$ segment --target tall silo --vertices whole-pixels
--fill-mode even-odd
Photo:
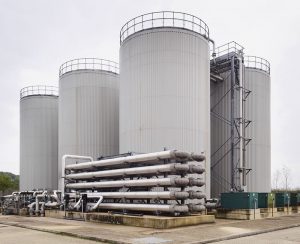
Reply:
[[[247,137],[252,138],[247,149],[246,154],[247,165],[251,170],[248,175],[247,180],[248,191],[261,192],[271,192],[271,110],[270,99],[271,91],[270,68],[269,62],[265,59],[253,56],[245,56],[245,78],[246,88],[250,90],[251,93],[246,104],[246,113],[251,122],[247,131]]]
[[[62,156],[66,154],[90,156],[96,159],[100,156],[114,155],[119,153],[119,85],[118,64],[114,62],[106,60],[94,58],[83,58],[71,60],[61,65],[59,75],[59,88],[60,92],[59,103],[59,154],[58,158],[59,162],[58,169],[59,183],[61,183],[61,162]]]
[[[39,189],[57,189],[57,167],[58,145],[58,91],[56,87],[48,86],[31,86],[23,88],[20,92],[20,191]]]
[[[209,72],[210,68],[209,37],[209,30],[206,24],[197,17],[183,13],[165,11],[145,14],[131,20],[122,27],[120,34],[120,146],[120,153],[131,151],[146,153],[163,150],[165,148],[182,150],[199,153],[204,152],[206,156],[206,194],[210,197],[210,119],[209,115],[210,105],[210,89]]]

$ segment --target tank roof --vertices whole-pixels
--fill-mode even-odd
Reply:
[[[270,63],[265,59],[260,57],[254,56],[246,56],[245,55],[244,60],[245,67],[249,68],[253,68],[261,70],[267,72],[269,75],[270,73]]]
[[[59,74],[60,78],[63,74],[73,71],[80,70],[101,70],[110,72],[118,74],[119,72],[119,66],[116,62],[108,60],[96,58],[80,58],[76,59],[73,59],[66,62],[61,65],[59,70]]]
[[[42,95],[49,96],[53,96],[57,97],[58,95],[58,88],[54,86],[38,85],[34,86],[29,86],[25,87],[20,90],[20,99],[21,99],[28,96],[33,96]]]
[[[130,20],[121,28],[120,35],[120,45],[128,37],[133,34],[140,31],[154,28],[165,27],[172,27],[185,29],[193,31],[203,36],[209,40],[209,29],[206,23],[199,18],[193,15],[185,13],[180,12],[168,11],[162,11],[156,12],[148,13],[141,15]]]

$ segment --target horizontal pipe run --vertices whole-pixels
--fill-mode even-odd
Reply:
[[[190,182],[190,180],[186,178],[155,178],[154,179],[150,179],[128,180],[109,181],[95,182],[73,183],[66,184],[66,188],[71,189],[83,189],[104,188],[111,188],[130,187],[146,187],[146,186],[150,187],[159,186],[175,186],[181,187],[188,186]]]
[[[195,204],[189,203],[191,204],[188,204],[189,211],[192,212],[200,212],[205,210],[207,208],[203,205],[199,204]]]
[[[179,162],[185,162],[191,160],[202,160],[204,156],[202,155],[192,154],[175,150],[172,150],[168,151],[164,151],[152,153],[142,154],[135,155],[110,159],[106,159],[102,160],[75,164],[66,165],[65,168],[71,170],[71,169],[76,170],[88,169],[94,167],[101,167],[114,166],[131,164],[138,163],[157,163],[161,161],[162,160],[173,159]]]
[[[200,162],[205,160],[205,156],[202,154],[198,154],[192,153],[190,158],[194,161]]]
[[[102,171],[90,172],[79,173],[69,174],[64,177],[67,179],[91,179],[95,178],[112,177],[121,176],[125,177],[131,175],[157,175],[163,173],[176,173],[180,174],[187,173],[191,173],[196,171],[200,171],[203,169],[200,167],[189,167],[189,165],[185,164],[174,163],[172,164],[158,165],[152,166],[138,167],[122,169],[106,170]]]
[[[196,165],[191,165],[190,164],[188,173],[193,173],[202,174],[206,171],[205,170],[202,166]]]
[[[51,207],[49,208],[54,207],[59,207],[61,203],[59,202],[50,202],[50,201],[46,203],[45,204],[46,207]]]
[[[203,193],[199,191],[188,191],[189,195],[189,198],[192,199],[201,199],[206,198],[206,195]]]
[[[158,204],[134,204],[114,203],[102,203],[98,205],[98,209],[117,210],[122,210],[141,211],[157,211],[161,212],[178,213],[188,213],[190,208],[186,205],[178,205]],[[93,204],[87,203],[88,207],[93,206],[95,205]]]
[[[190,194],[190,192],[184,192],[180,191],[176,192],[177,191],[173,191],[155,192],[148,191],[144,192],[100,192],[80,193],[81,195],[86,193],[88,198],[97,198],[101,196],[102,196],[106,199],[114,199],[118,198],[131,199],[154,199],[175,200],[184,200],[189,198]],[[65,193],[68,194],[70,198],[78,198],[78,194],[77,196],[76,193]]]
[[[205,182],[199,179],[191,178],[189,178],[189,186],[196,186],[201,187],[205,185]]]

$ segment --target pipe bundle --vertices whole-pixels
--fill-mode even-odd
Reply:
[[[63,161],[64,185],[66,209],[73,210],[75,209],[83,211],[108,210],[143,212],[159,214],[160,213],[185,214],[204,210],[205,208],[201,200],[206,197],[202,192],[193,190],[187,190],[188,187],[192,189],[201,187],[206,183],[199,177],[206,171],[199,162],[205,160],[204,155],[190,153],[174,150],[165,151],[129,156],[125,156],[88,162],[67,165]],[[191,199],[198,199],[197,203],[187,203]]]

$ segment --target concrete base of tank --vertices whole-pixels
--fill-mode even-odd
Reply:
[[[262,218],[278,217],[279,216],[277,210],[277,208],[260,208],[261,219]]]
[[[292,212],[295,213],[300,213],[300,206],[292,206]]]
[[[272,208],[250,209],[217,209],[216,213],[215,214],[216,218],[231,219],[245,220],[249,220],[267,218],[277,217],[289,215],[296,213],[300,213],[300,206],[295,206],[291,207]]]
[[[148,215],[138,216],[117,214],[96,212],[92,213],[70,212],[71,211],[66,212],[57,210],[45,210],[45,217],[64,218],[78,220],[82,220],[90,222],[96,222],[114,224],[119,224],[140,227],[152,228],[161,229],[165,229],[178,227],[195,225],[211,223],[215,223],[215,216],[211,215],[205,215],[195,214],[188,216],[177,217],[159,216],[154,216]]]
[[[289,215],[293,213],[292,208],[293,207],[278,207],[277,210],[277,216],[282,216]]]
[[[19,215],[22,216],[29,216],[29,213],[28,208],[22,208],[20,209],[19,210]]]
[[[260,209],[218,209],[216,214],[216,218],[230,219],[243,220],[250,220],[259,219],[261,218],[261,214]]]

